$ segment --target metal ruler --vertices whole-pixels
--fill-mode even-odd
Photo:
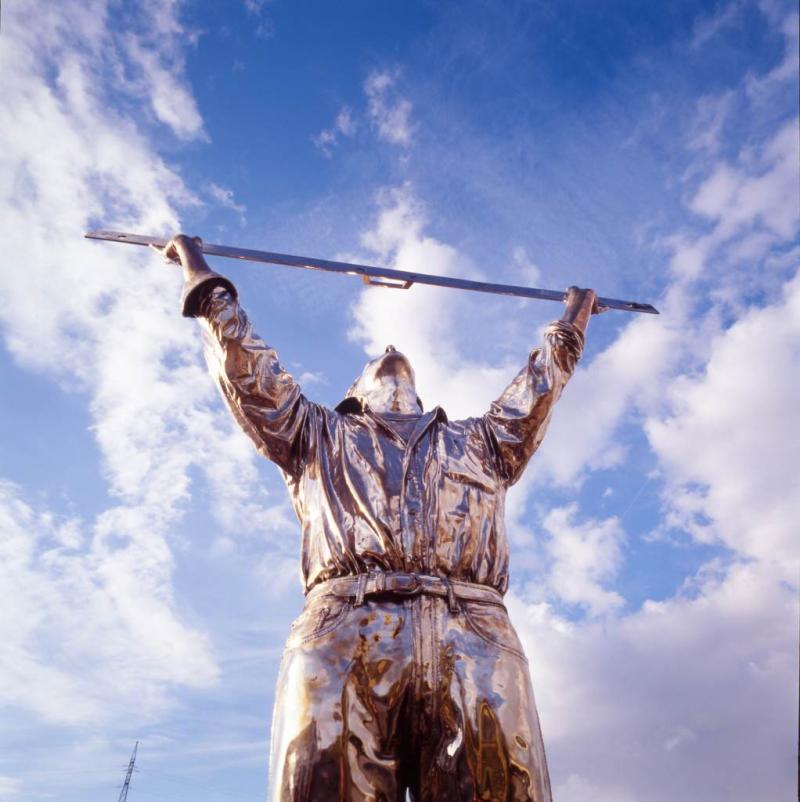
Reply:
[[[567,292],[485,282],[357,264],[207,243],[203,243],[201,249],[204,254],[241,260],[359,276],[366,284],[395,289],[408,289],[415,284],[420,284],[519,297],[564,302]],[[97,229],[86,234],[86,238],[146,246],[165,247],[170,240],[159,237]],[[659,315],[657,308],[649,304],[604,297],[598,297],[598,305],[611,309]]]

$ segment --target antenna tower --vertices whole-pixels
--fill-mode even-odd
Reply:
[[[136,741],[128,766],[125,780],[118,799],[118,802],[126,802],[129,788],[134,768],[138,747],[138,741]]]

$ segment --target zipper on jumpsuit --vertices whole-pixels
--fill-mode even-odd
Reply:
[[[420,702],[411,706],[414,713],[413,731],[422,735],[436,719],[436,709],[438,662],[435,644],[438,640],[438,623],[436,615],[436,604],[438,599],[420,594],[409,599],[412,619],[412,685],[415,698]],[[409,470],[413,464],[417,445],[436,420],[436,411],[428,418],[421,417],[408,439],[405,449],[400,494],[401,526],[406,530],[400,538],[405,542],[410,542],[406,535],[410,535],[412,572],[434,573],[433,559],[435,555],[435,531],[423,534],[432,539],[431,548],[427,548],[427,538],[420,535],[425,522],[420,520],[422,512],[422,478],[413,474],[410,479],[413,488],[415,507],[407,512],[407,491],[409,480]],[[410,526],[409,519],[414,522]]]

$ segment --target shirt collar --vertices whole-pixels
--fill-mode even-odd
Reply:
[[[378,418],[378,413],[374,413],[367,405],[366,409],[359,398],[348,396],[334,408],[341,414],[364,414],[368,413]],[[445,411],[441,406],[437,406],[427,412],[421,414],[420,418],[427,419],[426,424],[434,419],[443,423],[447,423],[448,419]]]

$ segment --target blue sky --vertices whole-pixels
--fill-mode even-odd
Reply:
[[[574,283],[658,305],[659,319],[610,313],[593,320],[582,365],[561,400],[546,441],[508,501],[513,577],[507,605],[529,653],[557,802],[725,802],[793,797],[796,735],[799,418],[800,393],[797,13],[793,3],[361,2],[41,2],[14,0],[3,5],[0,56],[5,102],[0,109],[3,253],[0,448],[0,576],[5,612],[0,622],[0,800],[98,801],[115,797],[134,740],[142,742],[130,799],[210,802],[263,797],[274,681],[284,637],[301,604],[297,529],[276,469],[259,459],[228,417],[202,363],[198,328],[178,315],[179,273],[142,250],[82,240],[84,230],[99,226],[163,234],[183,230],[213,241],[558,289]],[[415,287],[407,293],[365,289],[354,279],[221,261],[260,330],[314,400],[335,405],[367,358],[391,342],[411,356],[426,405],[442,404],[452,417],[480,414],[520,367],[558,306]]]

